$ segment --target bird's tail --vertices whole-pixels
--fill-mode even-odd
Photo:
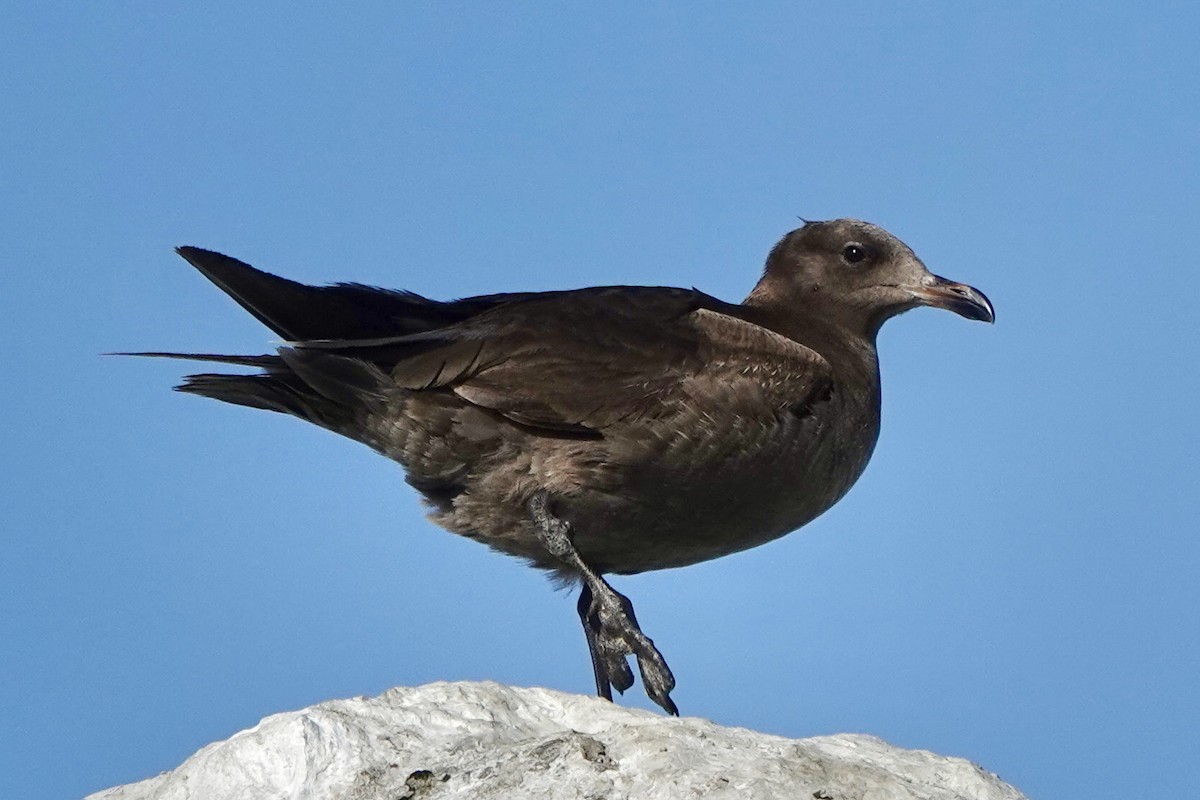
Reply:
[[[149,352],[123,354],[204,361],[258,368],[260,372],[249,374],[202,373],[187,376],[177,390],[240,405],[286,413],[362,441],[362,413],[386,393],[386,380],[380,360],[407,358],[443,343],[432,332],[471,317],[515,296],[477,297],[451,303],[436,302],[409,292],[400,292],[356,284],[311,286],[279,277],[217,252],[183,246],[176,251],[230,297],[289,343],[272,355],[254,356]]]
[[[343,392],[334,397],[303,377],[292,365],[302,362],[291,348],[282,348],[279,355],[258,355],[254,356],[158,352],[114,353],[120,355],[204,361],[260,368],[260,372],[247,374],[203,373],[187,375],[175,389],[184,393],[202,396],[234,404],[293,415],[343,435],[352,435],[356,418],[367,395],[356,397]]]

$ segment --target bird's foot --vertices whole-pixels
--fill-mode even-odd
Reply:
[[[644,688],[651,699],[671,715],[678,715],[678,709],[669,695],[675,684],[675,679],[667,663],[650,638],[640,629],[631,602],[602,579],[598,578],[599,587],[586,585],[581,596],[579,609],[593,654],[593,665],[596,671],[597,684],[603,694],[608,683],[622,693],[633,684],[633,676],[626,658],[631,654],[636,657]]]
[[[665,660],[650,638],[641,631],[629,599],[615,590],[596,572],[585,563],[571,540],[569,523],[556,517],[550,512],[547,494],[539,491],[529,502],[529,511],[539,538],[547,550],[575,570],[584,582],[577,608],[586,634],[593,666],[598,695],[610,700],[612,686],[622,693],[633,685],[633,674],[626,659],[630,654],[636,657],[644,688],[651,699],[670,714],[678,716],[678,708],[668,695],[675,686],[675,679]]]

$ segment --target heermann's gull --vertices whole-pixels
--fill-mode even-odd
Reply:
[[[280,278],[218,253],[185,246],[177,252],[288,343],[271,356],[141,353],[259,367],[257,374],[192,374],[178,390],[296,416],[368,445],[402,464],[438,524],[582,586],[578,604],[600,695],[610,699],[612,685],[622,692],[634,682],[626,656],[635,655],[648,696],[673,715],[673,677],[660,653],[638,626],[631,603],[601,577],[688,565],[753,547],[797,529],[830,508],[861,475],[877,440],[881,402],[875,336],[885,320],[920,304],[944,308],[973,320],[994,321],[993,307],[980,291],[930,274],[909,247],[876,225],[847,219],[808,223],[786,235],[770,252],[762,278],[742,304],[729,304],[694,289],[616,286],[556,292],[499,294],[447,302],[351,283],[316,288]]]

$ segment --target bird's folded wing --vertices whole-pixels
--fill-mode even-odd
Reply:
[[[706,391],[722,391],[736,402],[737,386],[752,388],[746,397],[759,413],[765,409],[763,385],[767,383],[782,407],[826,390],[831,370],[824,358],[804,345],[726,312],[730,307],[700,292],[678,289],[617,287],[568,293],[498,306],[461,324],[416,335],[377,340],[297,343],[288,363],[317,374],[304,377],[348,384],[358,392],[374,381],[376,392],[448,390],[470,403],[494,411],[519,424],[558,433],[601,436],[604,429],[619,422],[668,416]]]

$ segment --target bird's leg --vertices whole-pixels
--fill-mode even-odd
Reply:
[[[633,677],[626,659],[628,655],[636,656],[643,684],[649,697],[671,715],[678,715],[678,709],[668,695],[675,685],[675,680],[663,657],[639,627],[630,601],[611,586],[584,562],[571,541],[569,523],[556,517],[550,512],[547,494],[543,490],[530,499],[528,508],[538,536],[548,551],[578,572],[583,582],[578,608],[588,642],[599,695],[611,700],[611,686],[622,692],[633,684]]]

